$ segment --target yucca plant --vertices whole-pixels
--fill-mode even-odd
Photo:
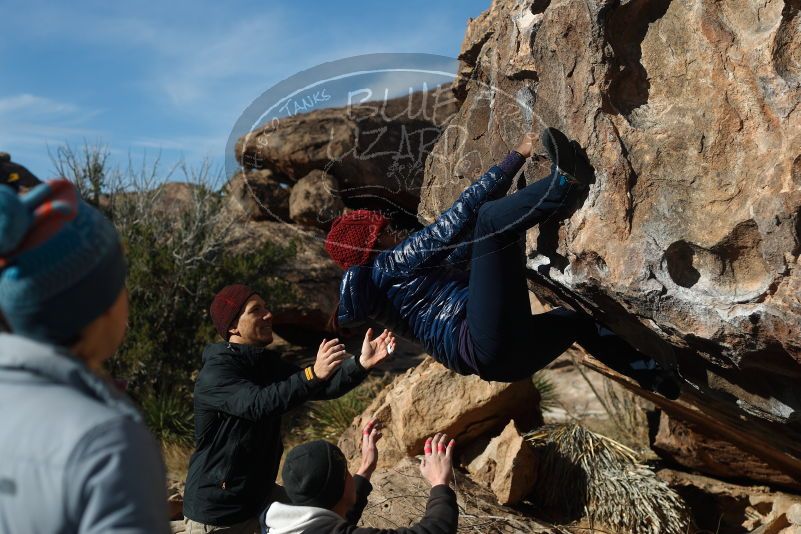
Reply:
[[[191,445],[193,441],[194,424],[192,403],[181,394],[174,392],[163,394],[149,394],[140,400],[141,409],[147,425],[154,434],[164,443],[171,443],[183,445]]]
[[[540,394],[540,406],[543,411],[547,411],[556,408],[559,404],[559,400],[556,386],[541,370],[533,375],[532,380],[534,385]]]
[[[599,525],[618,531],[636,534],[684,534],[689,522],[688,511],[682,499],[647,467],[638,463],[636,452],[611,439],[592,432],[574,423],[546,425],[527,435],[527,439],[540,451],[536,490],[532,497],[537,506],[567,520],[576,520],[585,516],[591,525]]]

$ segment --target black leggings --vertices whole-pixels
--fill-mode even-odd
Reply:
[[[595,322],[587,316],[561,307],[535,316],[531,314],[525,271],[524,236],[526,230],[554,215],[567,199],[572,186],[553,173],[509,196],[485,203],[479,210],[474,232],[467,310],[467,321],[478,373],[483,379],[499,381],[514,381],[528,377],[545,366],[581,338],[597,336]]]

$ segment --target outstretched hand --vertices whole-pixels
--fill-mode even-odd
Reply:
[[[360,364],[366,369],[370,369],[387,358],[396,348],[394,334],[385,329],[381,335],[372,340],[373,328],[368,328],[363,342],[361,354],[359,360]]]
[[[455,440],[451,439],[449,442],[446,434],[438,433],[432,438],[428,438],[425,443],[424,450],[424,456],[421,461],[420,470],[422,475],[432,486],[443,485],[449,485],[453,475],[452,463]]]
[[[536,132],[531,131],[524,134],[523,138],[520,143],[515,150],[516,151],[526,158],[530,157],[533,153],[533,148],[538,136]]]
[[[318,351],[315,363],[314,362],[313,370],[316,377],[322,380],[328,379],[342,363],[347,355],[344,345],[339,343],[338,339],[327,340],[323,339]]]
[[[376,467],[378,459],[378,451],[376,443],[382,436],[380,431],[378,421],[372,420],[362,429],[362,444],[361,448],[362,458],[361,465],[356,474],[357,474],[369,480]]]

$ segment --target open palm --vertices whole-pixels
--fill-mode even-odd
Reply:
[[[389,331],[385,329],[382,334],[373,339],[373,332],[372,328],[368,328],[363,343],[359,361],[365,369],[370,369],[388,357],[395,350],[395,339],[393,334]]]

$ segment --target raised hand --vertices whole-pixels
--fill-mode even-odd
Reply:
[[[423,476],[432,486],[443,484],[447,485],[451,482],[453,475],[452,463],[453,451],[455,444],[455,440],[451,439],[449,442],[446,434],[438,433],[432,438],[428,438],[425,443],[424,450],[424,456],[421,462],[420,469]]]
[[[362,444],[361,448],[362,458],[361,465],[356,474],[357,474],[369,480],[376,467],[378,459],[378,451],[376,443],[382,436],[380,431],[378,421],[372,420],[362,429]]]
[[[520,143],[515,150],[516,151],[526,158],[530,157],[533,153],[533,148],[537,138],[537,133],[533,132],[529,132],[524,134],[523,138]]]
[[[366,369],[370,369],[388,357],[396,349],[394,334],[385,329],[381,335],[372,340],[373,328],[368,328],[363,342],[361,354],[359,360],[360,364]]]
[[[347,355],[343,344],[339,344],[339,339],[334,339],[327,341],[324,338],[318,350],[316,360],[313,367],[314,374],[320,379],[324,380],[328,379],[341,364]]]

